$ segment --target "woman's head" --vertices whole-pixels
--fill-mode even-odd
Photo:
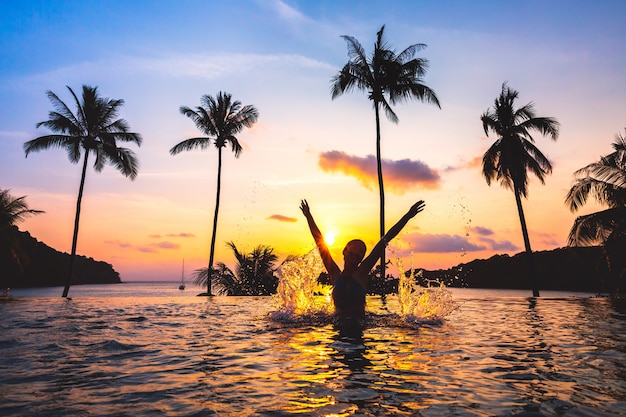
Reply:
[[[355,239],[348,242],[343,250],[344,260],[346,264],[356,264],[360,263],[363,259],[365,255],[366,251],[366,245],[361,239]]]

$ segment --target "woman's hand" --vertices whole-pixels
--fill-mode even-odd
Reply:
[[[310,209],[308,203],[304,198],[303,200],[301,200],[300,208],[302,211],[305,217],[309,218],[310,217],[311,217]]]
[[[425,202],[423,200],[419,200],[421,201],[416,202],[409,210],[407,213],[411,218],[418,214],[419,213],[423,210],[425,206]]]

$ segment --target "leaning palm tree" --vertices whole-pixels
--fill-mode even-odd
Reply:
[[[134,180],[138,172],[138,159],[132,150],[118,146],[118,142],[132,142],[140,146],[142,140],[140,134],[129,132],[129,124],[123,119],[118,119],[118,112],[124,101],[120,99],[111,99],[102,97],[98,94],[97,87],[82,85],[82,102],[71,88],[67,87],[74,100],[76,107],[76,114],[51,90],[46,93],[55,110],[49,113],[49,119],[38,123],[37,127],[43,126],[56,133],[36,138],[25,143],[24,148],[27,157],[30,153],[51,148],[65,148],[71,163],[78,163],[84,150],[81,176],[76,207],[71,254],[67,278],[62,297],[67,297],[72,280],[76,251],[81,205],[88,162],[91,153],[96,158],[93,165],[96,172],[100,172],[108,162],[125,176]]]
[[[333,99],[354,89],[366,91],[374,107],[376,128],[376,151],[380,206],[380,236],[385,235],[385,200],[382,168],[380,122],[380,108],[394,124],[398,122],[398,118],[391,106],[412,99],[433,104],[440,108],[440,104],[435,92],[423,83],[423,78],[428,67],[428,61],[423,58],[413,58],[416,53],[427,46],[423,44],[413,44],[398,54],[387,44],[383,37],[385,25],[377,32],[377,38],[372,55],[368,57],[358,40],[350,36],[341,36],[347,43],[349,60],[340,71],[332,79],[331,94]],[[384,278],[385,252],[381,256],[381,271]]]
[[[236,260],[236,265],[234,271],[222,262],[218,262],[212,278],[219,290],[227,295],[270,295],[276,292],[278,280],[274,274],[274,265],[278,258],[273,252],[273,248],[263,245],[256,246],[251,253],[240,252],[233,242],[226,243],[232,250]],[[195,271],[195,281],[197,285],[205,285],[208,275],[208,268],[202,268]]]
[[[532,173],[544,184],[546,175],[551,173],[552,169],[551,163],[534,144],[534,140],[530,131],[536,131],[554,140],[558,139],[559,123],[552,117],[536,117],[533,102],[516,109],[514,105],[519,93],[511,89],[504,82],[500,96],[495,100],[494,107],[482,114],[481,119],[485,134],[489,136],[489,131],[493,131],[498,138],[484,155],[482,172],[489,186],[493,180],[498,180],[503,187],[510,189],[514,192],[530,269],[530,280],[534,297],[540,296],[532,259],[532,252],[522,205],[522,197],[527,198],[528,190],[528,171]]]
[[[198,129],[208,136],[187,139],[179,143],[170,149],[170,154],[175,155],[183,151],[208,148],[212,144],[218,149],[218,166],[216,200],[208,267],[208,271],[212,273],[220,198],[221,184],[222,150],[228,143],[237,158],[243,149],[235,135],[242,131],[244,127],[250,127],[258,120],[258,110],[251,105],[242,106],[241,102],[233,100],[231,94],[219,92],[215,98],[209,95],[204,95],[201,99],[201,104],[195,110],[185,106],[180,107],[180,113],[192,119]],[[207,290],[206,295],[211,296],[211,275],[207,279]]]
[[[617,135],[612,145],[614,150],[611,154],[601,157],[599,161],[590,164],[578,170],[573,174],[577,177],[566,197],[565,201],[572,212],[576,212],[585,205],[590,196],[599,204],[609,208],[601,211],[577,217],[568,237],[568,245],[573,246],[584,246],[596,244],[602,244],[610,267],[617,277],[622,274],[626,266],[624,262],[626,249],[626,135]]]

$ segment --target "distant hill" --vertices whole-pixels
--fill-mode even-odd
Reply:
[[[14,226],[6,230],[0,232],[0,289],[8,287],[12,288],[29,287],[63,286],[66,280],[69,264],[70,254],[58,251],[37,240],[27,232],[20,231]],[[88,284],[100,284],[121,283],[119,273],[114,270],[111,264],[82,256],[76,256],[73,285]],[[9,249],[9,244],[16,249],[13,253]],[[16,256],[19,260],[22,267],[16,261]]]
[[[608,270],[602,247],[566,247],[553,250],[533,252],[533,257],[537,272],[540,290],[551,290],[574,291],[603,293],[612,291],[611,276]],[[527,270],[526,255],[523,251],[513,256],[505,255],[496,255],[488,259],[481,259],[458,265],[452,268],[443,270],[421,270],[424,279],[437,279],[444,282],[447,286],[455,287],[509,289],[529,289]]]

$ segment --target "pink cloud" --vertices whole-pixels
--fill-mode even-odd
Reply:
[[[156,251],[156,250],[150,247],[136,247],[135,249],[141,252],[148,253],[155,253]]]
[[[165,236],[172,237],[189,238],[197,236],[195,234],[186,232],[182,232],[180,233],[170,233]]]
[[[166,241],[162,241],[164,242],[160,242],[151,244],[151,246],[157,247],[163,249],[176,249],[180,248],[180,245],[179,244]]]
[[[494,231],[488,228],[480,226],[474,226],[473,228],[472,226],[472,231],[476,232],[478,235],[485,236],[490,236],[494,234]]]
[[[465,236],[442,234],[427,234],[413,233],[404,237],[404,240],[407,240],[411,242],[411,250],[416,252],[429,253],[442,253],[469,252],[480,251],[488,249],[485,245],[472,243]]]
[[[440,176],[438,171],[431,168],[423,162],[406,159],[394,161],[390,160],[383,160],[382,164],[384,183],[385,187],[390,191],[401,195],[408,190],[420,187],[434,189],[439,188]],[[330,172],[339,172],[345,175],[355,177],[364,186],[369,189],[376,189],[378,182],[377,177],[376,158],[372,155],[361,157],[350,155],[340,151],[329,151],[320,154],[318,164],[323,171]]]
[[[510,252],[519,250],[518,246],[507,240],[500,241],[482,236],[478,237],[478,242],[472,241],[466,236],[442,234],[430,234],[412,233],[407,235],[403,236],[403,240],[410,242],[410,248],[405,250],[396,251],[399,255],[404,256],[411,253],[444,253],[467,252],[477,252],[487,250],[505,252]],[[482,231],[484,233],[489,230],[486,229]]]
[[[269,220],[274,220],[284,222],[297,222],[297,218],[291,217],[286,216],[278,214],[275,214],[268,217],[266,218]]]

